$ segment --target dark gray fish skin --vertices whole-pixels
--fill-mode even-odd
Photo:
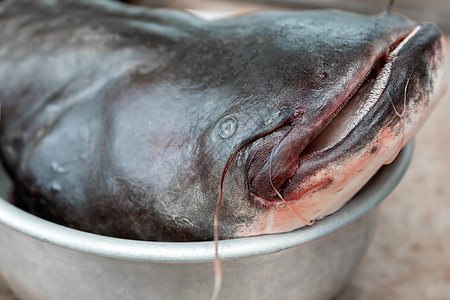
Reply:
[[[289,199],[290,179],[304,181],[330,157],[341,158],[350,155],[347,148],[304,163],[312,167],[305,171],[298,165],[302,152],[319,133],[336,110],[354,94],[380,57],[414,29],[417,24],[401,16],[363,16],[337,11],[266,12],[209,22],[178,11],[137,8],[109,1],[2,1],[0,5],[0,102],[2,106],[0,130],[2,158],[30,210],[48,215],[71,227],[102,234],[137,239],[173,241],[212,239],[213,221],[222,170],[229,157],[238,150],[225,179],[220,221],[221,239],[256,234],[267,216],[267,209],[276,199],[267,174],[270,168],[273,183]],[[431,25],[424,25],[423,46],[430,56],[420,58],[412,49],[411,58],[421,75],[412,79],[414,92],[419,92],[422,84],[432,89],[429,60],[441,48],[439,31]],[[358,129],[345,142],[363,147],[394,118],[394,111],[381,103]],[[390,90],[396,105],[402,104],[405,80],[410,75],[408,59],[400,66]],[[298,169],[308,175],[300,179],[296,174]]]

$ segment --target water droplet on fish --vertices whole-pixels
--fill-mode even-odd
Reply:
[[[6,146],[5,149],[6,152],[11,155],[15,153],[14,148],[11,146]]]
[[[51,186],[51,190],[55,192],[61,192],[62,188],[60,184],[56,182],[52,182]]]
[[[238,124],[238,122],[234,117],[228,116],[227,116],[220,121],[218,127],[218,135],[222,138],[228,138],[232,136],[235,132],[237,128]]]
[[[43,129],[41,129],[37,132],[36,137],[38,139],[39,139],[43,137],[45,133],[45,130]]]
[[[81,137],[84,140],[82,141],[89,142],[90,140],[90,138],[91,136],[89,127],[85,126],[81,126],[79,130],[79,133]]]
[[[155,68],[148,64],[146,65],[141,65],[136,68],[138,74],[143,75],[149,74],[149,73]]]
[[[52,161],[51,164],[51,170],[57,173],[62,173],[66,171],[64,168],[55,161]]]
[[[182,222],[189,225],[193,226],[193,225],[192,221],[188,218],[187,217],[183,217],[180,219],[181,221]]]
[[[61,105],[51,104],[50,104],[46,106],[46,112],[49,117],[57,117],[60,112],[62,108]]]
[[[246,162],[245,156],[244,156],[242,152],[240,152],[236,155],[235,162],[236,164],[239,168],[244,166]]]

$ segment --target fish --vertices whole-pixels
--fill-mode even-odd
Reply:
[[[355,195],[383,165],[391,163],[404,145],[412,139],[446,91],[445,42],[439,29],[431,23],[418,23],[398,14],[363,15],[337,10],[264,11],[208,21],[183,11],[145,8],[107,0],[56,1],[50,0],[24,1],[2,0],[0,4],[0,149],[2,160],[15,185],[19,206],[37,215],[72,228],[104,235],[132,239],[162,241],[197,241],[235,238],[284,232],[307,226],[337,211]]]

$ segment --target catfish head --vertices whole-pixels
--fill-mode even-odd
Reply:
[[[444,41],[437,27],[427,23],[419,24],[398,15],[365,16],[339,11],[303,11],[263,12],[214,21],[205,21],[182,12],[136,8],[106,1],[36,1],[24,2],[6,1],[0,9],[0,100],[2,104],[1,143],[2,158],[17,187],[22,206],[34,213],[81,230],[127,238],[170,241],[211,239],[214,234],[214,217],[219,216],[220,238],[232,238],[288,231],[310,224],[338,210],[384,165],[391,162],[405,143],[412,138],[445,91],[445,72]]]
[[[445,75],[444,41],[437,28],[430,24],[417,24],[397,15],[363,16],[336,11],[288,12],[263,13],[221,22],[227,24],[245,20],[248,34],[240,43],[244,49],[236,51],[236,45],[231,51],[236,59],[252,55],[245,63],[236,69],[232,62],[225,72],[234,76],[225,84],[231,98],[230,107],[220,116],[203,145],[209,145],[209,154],[221,144],[231,154],[224,170],[223,200],[220,204],[220,223],[221,233],[233,228],[231,237],[283,232],[309,225],[339,209],[384,165],[392,162],[405,144],[412,138],[446,90]],[[208,156],[205,167],[216,159]]]

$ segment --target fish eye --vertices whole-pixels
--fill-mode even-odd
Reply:
[[[221,138],[225,139],[230,137],[235,133],[238,126],[238,122],[236,118],[232,116],[226,116],[219,121],[217,129],[218,133],[218,134]]]

